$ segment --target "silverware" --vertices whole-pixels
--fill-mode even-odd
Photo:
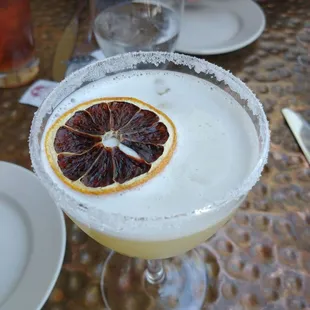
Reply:
[[[65,29],[63,34],[57,46],[54,58],[52,71],[52,75],[54,80],[60,82],[64,78],[67,68],[67,63],[72,55],[75,45],[78,33],[79,16],[86,4],[86,0],[80,0],[76,11],[73,17],[68,25]]]
[[[309,164],[310,164],[310,125],[299,113],[295,112],[288,108],[284,108],[286,109],[282,109],[282,113],[284,116],[299,145],[305,156]]]

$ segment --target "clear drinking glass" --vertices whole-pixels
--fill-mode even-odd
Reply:
[[[228,72],[203,60],[188,56],[161,52],[135,52],[111,57],[88,66],[70,75],[55,88],[40,107],[33,120],[30,137],[30,154],[35,173],[46,187],[57,204],[77,225],[98,242],[113,250],[104,264],[101,282],[102,295],[108,309],[198,309],[202,307],[207,289],[207,275],[203,261],[195,247],[209,238],[230,219],[259,178],[266,162],[269,149],[269,134],[268,123],[261,104],[245,84]],[[91,91],[83,92],[84,87],[92,87],[97,80],[104,86],[105,81],[117,81],[117,77],[132,73],[137,77],[143,75],[143,70],[135,69],[148,67],[146,74],[164,77],[170,74],[185,74],[183,78],[196,78],[199,83],[207,83],[210,90],[210,97],[215,92],[230,102],[234,102],[233,106],[246,118],[253,129],[253,147],[257,154],[248,166],[246,174],[237,185],[233,181],[230,190],[224,190],[225,179],[221,180],[218,199],[211,199],[204,196],[204,192],[209,191],[210,183],[214,175],[207,181],[195,178],[193,185],[201,187],[201,196],[195,197],[185,188],[176,188],[175,194],[171,195],[170,205],[163,202],[165,197],[158,199],[143,187],[124,192],[117,196],[104,195],[95,197],[96,203],[86,197],[72,195],[72,189],[59,183],[46,164],[44,138],[50,120],[61,106],[63,114],[69,107],[64,102],[76,105],[80,103],[79,90],[91,98]],[[178,100],[162,101],[162,109],[171,109],[171,105],[175,106],[174,113],[169,113],[172,119],[177,118],[180,113],[194,122],[204,115],[197,107],[198,101],[188,102],[188,109],[178,108]],[[164,170],[154,182],[159,178],[164,182],[166,175],[169,179],[169,172],[182,178],[185,174],[184,170],[198,162],[189,162],[196,153],[196,149],[190,149],[188,161],[176,171]],[[176,94],[186,88],[175,85],[169,90],[155,80],[154,86],[158,87],[158,100],[167,93]],[[127,94],[122,87],[112,90],[117,94],[132,96],[133,90],[138,96],[141,91],[141,85],[135,82]],[[181,142],[185,133],[179,123],[177,154],[189,149]],[[152,203],[156,209],[164,206],[164,215],[158,216],[149,213],[148,204]],[[129,204],[124,208],[126,215],[118,210],[124,206],[111,203],[111,199],[121,199],[122,203]],[[136,202],[143,206],[140,214],[131,214]],[[237,167],[228,164],[228,175],[239,173]],[[224,144],[221,155],[224,163],[227,157],[227,148]],[[208,160],[217,160],[208,153],[201,165],[206,165]],[[227,105],[228,110],[219,109],[217,113],[221,114],[234,113]],[[205,134],[210,133],[211,128],[206,118]],[[209,120],[214,124],[221,121],[211,116]],[[130,196],[139,197],[131,204]],[[178,179],[169,184],[183,184]],[[225,122],[219,125],[219,131],[226,126]],[[237,126],[243,126],[242,122],[236,121]],[[240,167],[246,164],[241,160]],[[216,146],[213,141],[212,149]],[[204,116],[201,120],[204,125]],[[239,143],[244,143],[242,138]],[[107,89],[101,91],[107,93]]]
[[[21,86],[33,80],[38,73],[39,69],[39,62],[34,53],[34,40],[32,30],[30,7],[30,0],[2,0],[0,3],[0,88],[5,88]]]
[[[176,43],[180,30],[181,17],[183,12],[184,4],[184,0],[115,0],[90,0],[90,5],[93,17],[93,27],[95,36],[98,43],[104,54],[108,57],[128,52],[139,51],[174,51]]]

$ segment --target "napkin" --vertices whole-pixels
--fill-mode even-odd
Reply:
[[[57,82],[41,79],[40,80],[36,80],[25,92],[18,101],[22,104],[33,105],[31,106],[39,107],[45,99],[49,94],[58,84]],[[101,60],[105,58],[104,53],[100,50],[96,50],[89,54],[98,60]]]

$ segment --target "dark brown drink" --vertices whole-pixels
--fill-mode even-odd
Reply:
[[[1,0],[0,5],[0,18],[1,22],[0,33],[0,73],[7,72],[23,67],[32,59],[34,51],[34,46],[31,27],[30,4],[28,0]]]
[[[10,75],[13,71],[15,75],[19,70],[21,70],[31,63],[34,58],[34,43],[31,24],[30,4],[30,0],[0,0],[0,19],[1,23],[0,30],[0,74]]]

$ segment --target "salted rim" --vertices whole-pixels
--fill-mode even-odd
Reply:
[[[50,93],[36,112],[32,121],[31,129],[29,139],[30,155],[33,168],[38,177],[49,190],[57,191],[58,198],[61,193],[63,199],[67,202],[63,208],[66,211],[77,213],[77,211],[84,212],[89,211],[92,215],[96,211],[102,215],[109,222],[111,220],[132,221],[140,223],[145,222],[173,220],[183,217],[197,216],[206,213],[217,210],[225,206],[231,201],[239,199],[247,194],[257,182],[261,175],[264,165],[266,164],[269,150],[270,136],[268,122],[261,103],[254,94],[244,83],[229,72],[218,66],[201,59],[194,57],[175,53],[161,52],[133,52],[112,57],[91,64],[73,73],[66,78]],[[106,212],[101,208],[93,205],[89,207],[86,203],[81,206],[81,202],[70,195],[64,190],[58,187],[45,170],[42,163],[41,152],[41,140],[43,137],[44,128],[41,132],[41,126],[46,115],[52,113],[52,109],[67,97],[86,83],[90,83],[99,79],[103,78],[108,74],[114,74],[121,73],[125,70],[135,70],[139,64],[152,64],[156,66],[168,62],[194,70],[197,74],[204,73],[214,75],[218,82],[223,81],[232,90],[238,94],[241,99],[247,100],[247,105],[254,115],[258,117],[259,123],[259,133],[262,133],[258,137],[261,146],[260,153],[257,163],[248,176],[240,185],[225,193],[221,199],[207,203],[203,208],[198,208],[190,212],[174,214],[166,217],[137,217],[125,216],[120,213]],[[40,134],[42,135],[39,144],[37,140]],[[100,197],[104,200],[104,195]]]

